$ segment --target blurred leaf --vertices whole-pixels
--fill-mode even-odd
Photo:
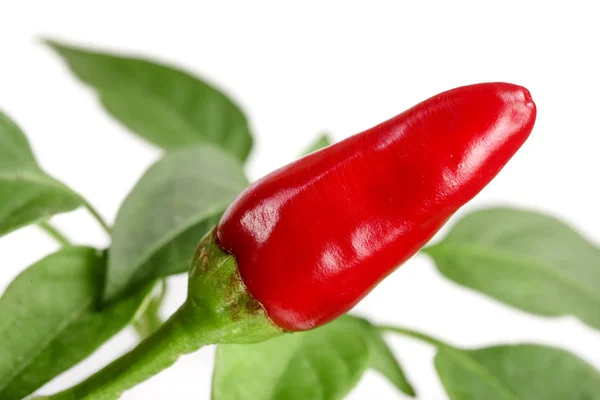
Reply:
[[[55,214],[70,211],[82,205],[81,198],[63,184],[49,176],[38,166],[26,137],[16,124],[11,121],[4,113],[0,112],[0,236],[4,235],[26,225],[40,222]]]
[[[113,243],[109,256],[105,300],[112,300],[138,284],[153,281],[158,278],[187,271],[190,265],[196,247],[200,240],[217,222],[219,216],[234,198],[248,183],[238,161],[217,149],[203,146],[195,148],[182,149],[168,153],[147,171],[124,201],[118,213],[113,230]]]
[[[327,400],[342,399],[358,382],[370,362],[370,345],[362,329],[358,328],[354,320],[342,318],[320,328],[305,332],[287,334],[258,344],[246,345],[222,345],[218,347],[213,382],[213,400],[299,400],[314,399]]]
[[[408,381],[398,361],[381,335],[381,331],[367,320],[347,315],[343,317],[354,321],[363,331],[368,341],[371,352],[370,367],[384,376],[402,392],[412,397],[417,396],[412,386]]]
[[[96,304],[100,294],[97,285],[105,267],[105,256],[94,248],[66,247],[31,266],[15,279],[0,299],[0,398],[4,400],[20,399],[29,394],[53,378],[84,359],[131,321],[147,293],[147,288],[101,311],[97,311]]]
[[[529,312],[545,316],[573,315],[594,328],[600,330],[600,250],[566,224],[549,216],[535,212],[506,208],[495,208],[475,212],[459,220],[444,240],[440,243],[425,249],[424,252],[432,256],[440,272],[453,281],[491,296],[501,301]]]
[[[311,144],[303,151],[301,155],[303,156],[311,153],[321,149],[330,145],[334,142],[333,141],[329,135],[325,133],[323,133]]]
[[[460,349],[417,331],[395,326],[380,326],[379,330],[392,332],[422,341],[436,347],[435,367],[446,391],[452,400],[565,400],[600,400],[600,372],[576,356],[562,349],[534,344],[502,345],[477,349]]]
[[[441,348],[435,359],[435,365],[444,387],[452,400],[595,400],[600,399],[600,373],[584,361],[564,350],[540,345],[527,344],[490,347],[474,350],[461,350],[450,348]]]
[[[106,53],[94,52],[49,41],[48,43],[68,64],[72,71],[80,80],[94,88],[97,92],[101,102],[108,112],[141,137],[167,150],[191,146],[204,143],[211,143],[243,160],[247,158],[252,146],[252,138],[246,118],[238,106],[218,90],[188,73],[143,59],[124,57]]]
[[[366,369],[370,366],[387,378],[401,391],[414,397],[415,393],[391,351],[381,336],[380,331],[366,320],[351,316],[344,316],[327,325],[307,332],[288,334],[259,344],[243,345],[223,345],[218,347],[213,382],[213,400],[229,399],[233,400],[266,399],[274,400],[313,399],[341,399],[353,389]]]

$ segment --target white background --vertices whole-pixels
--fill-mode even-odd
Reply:
[[[144,170],[160,156],[158,150],[137,140],[100,108],[92,92],[76,82],[59,59],[38,41],[42,37],[143,55],[183,67],[211,81],[232,95],[248,113],[257,138],[248,173],[254,179],[289,161],[322,130],[330,131],[338,140],[369,127],[438,92],[463,84],[501,80],[528,86],[539,108],[538,121],[532,137],[492,184],[462,211],[496,203],[535,207],[565,218],[595,240],[600,241],[600,219],[598,191],[600,114],[599,13],[595,1],[379,1],[304,1],[295,3],[276,1],[158,1],[10,1],[2,3],[0,30],[0,107],[17,121],[27,133],[43,168],[89,198],[109,221],[113,220],[121,201]],[[532,341],[564,346],[600,368],[600,335],[570,317],[550,320],[524,314],[443,279],[427,258],[418,255],[377,287],[356,309],[374,321],[399,324],[418,329],[458,345],[471,346]],[[181,359],[174,367],[125,394],[124,399],[209,399],[213,347]],[[58,248],[38,230],[27,227],[0,240],[0,291],[28,264]],[[432,367],[433,349],[411,339],[389,338],[422,399],[447,399]],[[129,331],[118,335],[81,366],[61,376],[41,390],[48,394],[76,382],[134,344],[135,336]],[[103,245],[109,242],[85,212],[79,211],[54,219],[77,243]],[[368,372],[350,398],[403,399],[379,376]],[[172,283],[165,313],[172,312],[185,297],[185,279],[176,277]]]

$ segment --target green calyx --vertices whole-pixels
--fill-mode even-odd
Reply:
[[[273,324],[262,307],[247,291],[239,274],[234,256],[222,250],[216,243],[214,232],[210,232],[200,242],[189,274],[188,297],[185,303],[157,330],[141,342],[131,351],[74,387],[54,395],[42,398],[58,400],[116,400],[126,390],[140,383],[173,364],[182,355],[193,352],[206,345],[214,344],[259,342],[285,333]]]
[[[248,343],[262,341],[284,333],[281,329],[275,326],[260,303],[249,294],[239,274],[237,263],[233,255],[222,250],[216,242],[215,234],[213,230],[203,238],[198,247],[189,273],[188,292],[186,306],[194,310],[190,314],[190,323],[194,323],[194,315],[198,318],[198,322],[201,327],[207,318],[211,319],[216,326],[220,327],[218,334],[214,339],[213,344],[234,343]]]

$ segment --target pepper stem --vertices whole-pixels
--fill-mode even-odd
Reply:
[[[142,382],[175,363],[179,356],[193,352],[205,345],[212,344],[258,342],[282,334],[282,330],[273,324],[262,307],[247,291],[239,275],[235,259],[232,255],[221,250],[215,240],[214,235],[211,231],[201,242],[196,252],[189,275],[187,299],[183,306],[153,333],[142,341],[131,351],[74,387],[43,399],[64,400],[115,400],[126,390]]]
[[[167,321],[157,330],[139,344],[131,351],[77,385],[47,398],[57,400],[93,400],[107,400],[118,399],[124,391],[144,381],[175,363],[179,356],[192,352],[213,341],[216,328],[212,320],[205,319],[203,329],[199,330],[198,320],[195,321],[195,334],[191,338],[187,325],[189,314],[189,308],[185,304]]]
[[[88,210],[88,211],[97,222],[108,235],[109,236],[111,236],[111,229],[107,222],[106,222],[100,214],[87,200],[82,197],[80,197],[83,204],[83,207]]]
[[[69,239],[53,225],[47,221],[42,221],[37,224],[42,229],[49,235],[53,238],[62,246],[70,246],[72,245]]]
[[[156,294],[156,287],[153,291],[152,297],[143,311],[132,324],[140,340],[143,340],[156,330],[163,324],[163,320],[160,315],[160,310],[167,288],[165,279],[160,279],[158,286],[158,291]]]

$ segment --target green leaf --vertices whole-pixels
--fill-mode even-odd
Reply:
[[[600,372],[576,356],[564,350],[552,347],[533,344],[503,345],[470,350],[457,348],[425,334],[409,329],[393,326],[381,326],[379,329],[414,338],[435,346],[438,350],[435,360],[435,365],[444,387],[452,400],[565,400],[600,400]]]
[[[315,330],[299,333],[287,334],[258,344],[246,345],[220,345],[217,351],[212,393],[214,400],[296,400],[314,399],[327,400],[342,399],[357,383],[370,362],[370,345],[362,329],[356,329],[356,321],[348,318],[341,318],[336,321]]]
[[[188,270],[196,247],[200,240],[216,223],[220,215],[238,193],[244,189],[248,183],[239,162],[232,157],[214,148],[202,146],[197,148],[182,149],[168,153],[147,171],[124,201],[118,213],[113,230],[113,242],[109,256],[105,300],[111,300],[141,283]]]
[[[0,112],[0,236],[32,223],[38,223],[55,214],[70,211],[82,205],[81,198],[63,184],[47,175],[38,165],[35,159],[26,137],[16,124],[11,121],[4,113]]]
[[[323,133],[312,143],[302,152],[302,156],[306,155],[321,149],[330,145],[334,142],[333,141],[330,136],[326,133]]]
[[[452,400],[566,400],[600,400],[600,373],[587,363],[570,353],[561,349],[538,345],[526,344],[490,347],[474,350],[461,350],[450,348],[441,348],[435,359],[435,365],[444,387]]]
[[[237,105],[225,95],[210,85],[183,71],[142,59],[117,56],[113,54],[94,52],[49,41],[48,43],[68,64],[73,73],[82,81],[95,89],[105,109],[135,133],[152,143],[167,150],[191,146],[204,143],[211,143],[243,160],[247,158],[252,146],[252,138],[246,117]]]
[[[423,251],[432,256],[440,272],[453,281],[486,294],[503,302],[529,312],[545,316],[573,315],[592,327],[600,330],[600,254],[600,250],[566,224],[549,216],[535,212],[506,208],[495,208],[475,212],[461,219],[442,242]]]
[[[4,400],[20,399],[32,392],[54,377],[65,371],[87,357],[102,344],[130,322],[148,292],[146,288],[99,312],[96,307],[100,292],[97,287],[106,264],[103,253],[92,248],[66,247],[31,266],[15,279],[0,299],[0,398]]]
[[[412,397],[417,396],[412,386],[409,382],[398,361],[383,338],[380,330],[368,321],[364,319],[351,316],[345,316],[344,318],[352,319],[363,331],[368,341],[371,351],[371,356],[370,367],[384,376],[402,392]]]

